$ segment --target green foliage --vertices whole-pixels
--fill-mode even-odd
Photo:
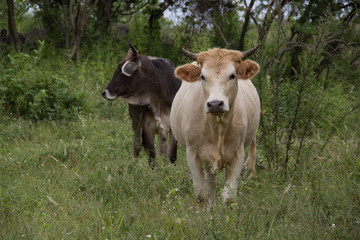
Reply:
[[[155,56],[159,57],[168,58],[176,64],[178,63],[178,61],[180,50],[179,43],[173,37],[173,32],[172,23],[165,19],[157,20],[155,24],[150,31],[150,26],[143,23],[147,21],[148,16],[144,15],[139,15],[129,22],[129,28],[130,30],[128,36],[125,38],[128,40],[138,49],[140,53],[146,56]],[[127,44],[123,40],[123,46],[128,50]]]
[[[240,21],[240,17],[237,11],[235,9],[233,10],[228,12],[222,13],[224,14],[215,13],[213,19],[220,29],[219,29],[215,27],[212,28],[212,32],[213,45],[218,47],[236,49],[239,43],[240,35],[242,24]],[[222,30],[221,31],[229,45],[230,46],[226,46],[226,44],[224,40],[218,30]]]
[[[9,53],[11,49],[10,45],[2,42],[0,42],[0,64],[2,64],[4,57],[5,59],[8,53]]]
[[[1,1],[0,4],[0,29],[5,28],[7,29],[7,5],[6,1]]]
[[[84,94],[75,92],[68,81],[57,74],[49,70],[43,69],[38,66],[41,59],[43,45],[34,55],[25,53],[13,53],[8,55],[9,63],[5,64],[6,68],[0,78],[0,90],[1,108],[3,113],[20,117],[39,120],[46,119],[70,119],[76,117],[84,103],[83,102]]]
[[[26,24],[26,17],[27,19],[26,13],[29,11],[30,5],[28,0],[15,0],[14,3],[15,12],[14,10],[15,17],[15,21],[19,24],[17,24],[17,31],[22,32]],[[7,10],[8,12],[7,1],[1,1],[0,4],[0,29],[4,28],[7,29],[8,27]]]
[[[345,126],[354,126],[354,117],[358,116],[358,112],[349,113],[350,109],[357,105],[356,94],[348,90],[356,88],[353,80],[359,76],[357,71],[349,70],[355,66],[349,63],[349,53],[344,57],[342,62],[336,59],[335,67],[329,67],[328,72],[321,71],[333,35],[333,26],[339,23],[329,15],[318,20],[318,24],[313,26],[312,35],[297,54],[297,68],[289,69],[293,62],[294,52],[282,52],[286,45],[291,33],[288,28],[280,23],[276,23],[263,50],[258,53],[260,66],[264,66],[255,80],[262,102],[262,114],[259,140],[267,150],[267,164],[287,173],[287,168],[298,168],[302,163],[303,154],[313,153],[315,158],[328,142],[321,142],[313,143],[312,137],[318,134],[326,139],[343,130]],[[344,75],[340,81],[340,70]],[[355,131],[359,135],[360,131]],[[281,52],[283,54],[275,54]]]

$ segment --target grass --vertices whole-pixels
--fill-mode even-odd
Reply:
[[[221,203],[220,192],[224,182],[224,172],[217,175],[217,204],[211,209],[197,204],[194,196],[190,172],[187,166],[184,151],[180,148],[175,166],[157,159],[153,171],[149,166],[145,152],[137,160],[133,158],[131,126],[125,103],[118,101],[109,103],[100,98],[101,91],[111,77],[119,57],[111,54],[101,61],[79,63],[75,65],[59,60],[59,64],[54,64],[59,75],[71,82],[75,89],[85,93],[86,110],[73,121],[44,121],[36,122],[0,116],[0,239],[360,239],[360,140],[352,130],[344,128],[342,132],[329,139],[325,149],[314,158],[315,152],[303,152],[301,160],[301,168],[294,170],[286,177],[275,169],[258,169],[256,176],[248,181],[244,176],[239,183],[237,200],[228,208]],[[257,162],[265,166],[266,150],[258,143]],[[309,143],[315,145],[322,140],[315,136]]]
[[[154,171],[149,168],[145,153],[136,161],[132,156],[132,136],[129,118],[124,104],[115,103],[112,105],[104,105],[104,114],[96,115],[90,114],[73,121],[45,121],[36,123],[29,121],[9,119],[1,122],[0,149],[0,239],[7,239],[268,239],[357,239],[360,235],[360,184],[359,139],[342,140],[335,138],[328,146],[325,156],[316,160],[308,160],[303,172],[292,178],[286,178],[272,169],[259,170],[255,178],[249,181],[243,178],[239,185],[239,196],[230,208],[222,205],[219,192],[224,181],[223,173],[218,174],[217,205],[211,210],[197,204],[193,193],[191,177],[185,159],[184,151],[180,150],[176,167],[157,159]]]

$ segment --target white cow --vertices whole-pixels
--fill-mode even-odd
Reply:
[[[260,68],[258,64],[250,60],[243,61],[244,56],[251,54],[256,48],[243,53],[238,51],[222,49],[212,49],[198,54],[186,53],[198,62],[177,67],[174,74],[183,81],[181,86],[174,99],[171,110],[170,119],[171,128],[176,139],[186,150],[187,163],[191,172],[196,195],[198,201],[209,200],[210,204],[215,203],[215,191],[216,187],[215,176],[217,171],[226,168],[226,181],[222,193],[223,201],[228,204],[232,201],[236,194],[239,179],[244,162],[244,149],[249,146],[249,155],[245,165],[251,168],[251,177],[255,172],[256,137],[260,116],[260,102],[258,94],[250,79],[256,75]]]

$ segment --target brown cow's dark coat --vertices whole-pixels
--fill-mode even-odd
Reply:
[[[170,121],[169,121],[171,105],[176,93],[181,85],[181,81],[174,76],[174,65],[170,60],[162,58],[152,57],[148,57],[138,54],[135,48],[130,44],[131,48],[118,66],[111,81],[102,93],[103,97],[109,100],[120,98],[127,102],[129,106],[129,113],[131,117],[133,130],[134,134],[133,138],[134,156],[138,158],[142,145],[149,154],[149,162],[155,158],[155,143],[154,145],[155,134],[158,133],[159,151],[161,155],[168,155],[171,162],[175,162],[176,158],[177,147],[176,142],[170,130]],[[167,140],[169,137],[169,147],[167,150]]]

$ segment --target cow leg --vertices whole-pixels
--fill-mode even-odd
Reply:
[[[165,160],[167,157],[167,142],[168,132],[166,132],[161,129],[159,131],[158,137],[159,153],[163,160]]]
[[[248,178],[249,179],[250,179],[255,175],[256,169],[255,171],[256,154],[256,136],[251,142],[251,143],[249,147],[248,157],[247,160],[244,165],[245,165],[246,170],[247,169],[251,168],[251,172]]]
[[[132,127],[134,135],[133,136],[133,143],[134,157],[137,158],[138,158],[141,150],[142,144],[142,133],[143,129],[142,125],[143,117],[143,111],[140,106],[130,105],[129,103],[129,114],[131,118],[132,122]]]
[[[169,158],[171,163],[175,163],[177,156],[177,142],[171,131],[170,130],[169,137],[169,141],[168,152],[167,154]]]
[[[187,163],[192,175],[192,177],[194,188],[195,195],[199,203],[205,202],[207,198],[206,195],[206,190],[204,184],[204,174],[202,170],[202,167],[201,160],[197,157],[195,152],[188,147],[186,149],[186,155]]]
[[[142,145],[142,127],[140,127],[135,130],[134,129],[133,142],[133,147],[134,157],[137,158],[139,157]]]
[[[237,187],[244,161],[244,149],[245,148],[241,147],[234,158],[229,165],[226,170],[226,179],[224,188],[222,194],[224,204],[225,202],[228,206],[230,204],[236,195]]]
[[[210,167],[207,166],[204,170],[206,183],[207,185],[207,189],[209,193],[209,199],[210,207],[214,205],[215,205],[216,187],[216,183],[215,178],[216,174],[211,172]]]
[[[148,152],[149,156],[149,164],[151,164],[155,158],[156,154],[154,141],[155,137],[155,133],[154,128],[146,124],[143,127],[143,135],[142,133],[143,141],[143,145],[146,151]]]

